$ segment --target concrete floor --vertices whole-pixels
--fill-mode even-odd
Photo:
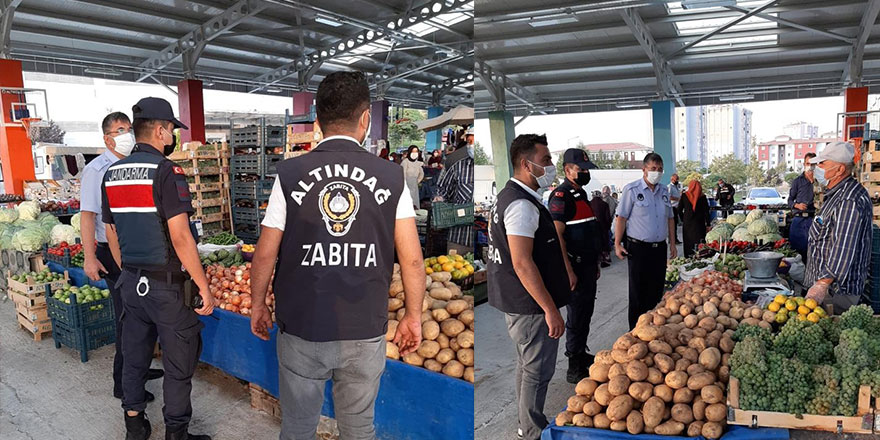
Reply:
[[[34,342],[30,333],[18,326],[12,301],[0,301],[0,440],[40,439],[45,440],[96,440],[125,438],[121,401],[112,397],[112,364],[114,345],[106,346],[90,352],[88,363],[80,362],[79,354],[65,347],[57,350],[51,337],[46,337],[40,342]],[[204,364],[200,364],[193,379],[191,432],[211,435],[215,440],[232,439],[278,439],[281,424],[271,416],[251,408],[247,385]],[[148,404],[146,411],[153,428],[152,440],[164,438],[164,424],[162,420],[162,379],[147,383],[147,390],[155,394],[156,400]],[[327,438],[334,427],[331,419],[322,420],[322,438]],[[161,368],[161,361],[154,359],[153,367]]]

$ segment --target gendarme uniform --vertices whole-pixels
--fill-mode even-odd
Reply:
[[[340,428],[355,438],[373,437],[373,410],[380,377],[384,369],[388,290],[395,258],[395,220],[416,216],[401,166],[370,154],[349,136],[332,136],[325,139],[310,153],[280,162],[263,226],[283,230],[273,286],[276,300],[275,318],[279,327],[278,350],[282,413],[282,438],[313,438],[320,414],[326,379],[334,378],[336,414],[344,410],[350,416],[339,420]]]

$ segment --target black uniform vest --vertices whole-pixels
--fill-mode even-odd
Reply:
[[[538,314],[544,312],[522,284],[513,268],[504,220],[504,215],[507,208],[514,201],[524,199],[536,206],[540,214],[539,226],[535,233],[532,256],[541,276],[543,282],[558,308],[568,304],[570,293],[568,278],[563,259],[557,233],[552,219],[547,209],[515,182],[509,181],[506,186],[498,195],[497,201],[491,212],[491,218],[489,229],[488,297],[490,305],[506,313],[523,314]]]
[[[137,268],[152,271],[160,271],[172,267],[180,268],[180,263],[173,249],[165,219],[160,217],[155,197],[155,187],[161,183],[156,181],[159,164],[169,159],[159,155],[136,150],[129,156],[118,161],[109,167],[104,176],[104,187],[118,238],[123,264],[127,267]]]
[[[286,221],[273,285],[276,298],[276,319],[282,331],[310,341],[324,341],[369,339],[385,333],[387,324],[388,287],[391,281],[394,259],[394,233],[398,201],[404,187],[403,169],[398,165],[372,155],[350,140],[332,139],[324,142],[309,154],[283,161],[276,168],[286,203]]]
[[[556,193],[561,192],[568,193],[563,198],[566,204],[573,203],[575,214],[572,220],[567,221],[563,236],[565,240],[567,253],[574,257],[580,257],[585,263],[596,263],[598,260],[601,238],[608,240],[608,237],[601,237],[597,221],[587,198],[586,192],[582,189],[575,189],[567,179],[555,189],[551,198],[556,197]]]

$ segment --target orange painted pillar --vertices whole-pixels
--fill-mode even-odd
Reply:
[[[196,80],[182,80],[178,82],[178,94],[180,119],[182,123],[190,128],[186,130],[181,129],[181,142],[198,141],[204,143],[206,142],[202,81]]]
[[[845,112],[866,112],[868,107],[868,87],[859,87],[857,88],[848,88],[845,90],[844,97]],[[853,138],[863,138],[864,129],[863,125],[866,121],[865,116],[853,116],[851,117],[846,117],[843,136],[844,140],[847,141]]]
[[[0,93],[0,107],[2,111],[0,129],[0,162],[2,169],[5,193],[23,195],[24,181],[35,180],[35,174],[32,145],[25,129],[19,124],[13,125],[11,108],[13,102],[22,102],[21,94]],[[22,63],[16,60],[0,59],[0,87],[9,88],[23,88]]]

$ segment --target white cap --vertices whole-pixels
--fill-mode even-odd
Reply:
[[[849,164],[853,164],[854,158],[854,146],[850,143],[838,141],[828,145],[814,158],[810,159],[809,163],[816,164],[826,160],[829,160],[847,165]]]

